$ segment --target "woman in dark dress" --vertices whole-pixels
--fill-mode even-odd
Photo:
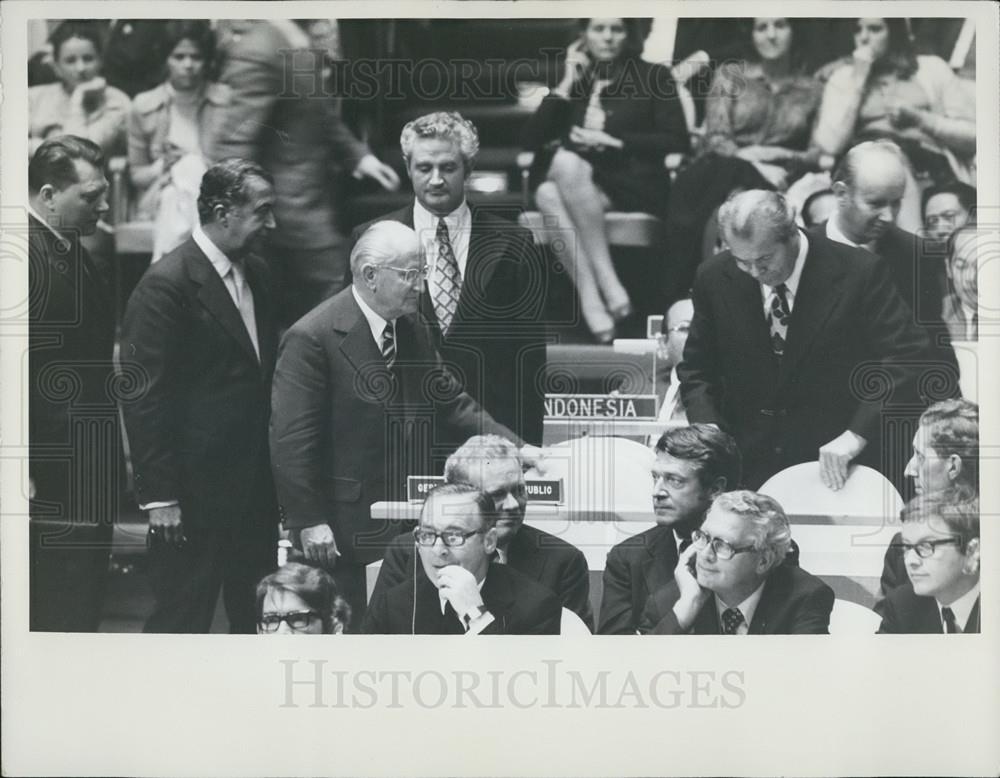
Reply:
[[[581,34],[567,49],[563,80],[546,98],[524,129],[524,145],[537,152],[531,178],[537,185],[535,196],[538,208],[559,231],[549,243],[576,285],[585,321],[598,342],[608,342],[614,338],[615,324],[633,313],[632,302],[613,268],[604,218],[605,210],[641,211],[664,216],[670,180],[664,164],[665,154],[689,150],[687,127],[673,78],[667,68],[642,61],[638,20],[615,18],[581,20]]]

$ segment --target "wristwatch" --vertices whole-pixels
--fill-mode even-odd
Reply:
[[[489,612],[485,605],[480,605],[462,617],[466,628],[468,631],[474,621],[484,616]]]

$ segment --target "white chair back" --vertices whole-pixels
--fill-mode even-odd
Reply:
[[[835,599],[830,621],[829,629],[830,635],[868,635],[876,633],[881,622],[880,616],[870,609],[849,600]]]
[[[561,611],[560,634],[573,636],[582,635],[591,635],[591,631],[579,615],[570,609],[563,607]]]
[[[831,490],[822,483],[818,460],[792,466],[774,475],[763,484],[758,491],[774,498],[781,504],[787,514],[794,515],[877,516],[895,519],[903,507],[902,497],[891,483],[878,472],[866,466],[856,465],[850,467],[845,485],[838,491]]]

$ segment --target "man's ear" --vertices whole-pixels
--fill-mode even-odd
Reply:
[[[39,200],[48,210],[54,210],[54,198],[58,191],[52,184],[44,184],[39,191]]]
[[[361,272],[362,278],[367,286],[374,291],[375,289],[375,278],[377,274],[377,268],[373,265],[367,264],[362,267]]]
[[[773,548],[767,548],[762,551],[758,560],[757,571],[762,574],[766,573],[771,569],[777,565],[777,554]]]
[[[228,227],[228,212],[225,205],[218,203],[212,208],[212,213],[215,221],[219,222],[224,226]]]
[[[489,555],[490,554],[494,553],[498,544],[498,537],[496,527],[490,527],[484,535],[484,547]]]
[[[727,490],[727,480],[725,476],[717,476],[708,489],[708,493],[709,497],[714,498]]]
[[[961,473],[963,465],[961,457],[957,454],[952,454],[948,456],[946,463],[946,472],[949,479],[953,484],[957,480]]]
[[[963,565],[963,572],[970,575],[978,574],[980,567],[980,538],[971,538],[966,546],[965,555],[966,559]]]
[[[830,185],[837,201],[838,205],[844,205],[849,199],[850,193],[846,184],[842,181],[837,181]]]

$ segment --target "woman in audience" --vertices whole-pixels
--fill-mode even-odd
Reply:
[[[295,562],[290,562],[262,579],[256,588],[256,604],[259,634],[342,634],[350,621],[351,610],[344,599],[338,595],[336,584],[331,576],[322,569]]]
[[[979,231],[975,225],[966,225],[953,233],[949,239],[946,269],[948,290],[942,304],[942,317],[953,341],[978,341],[978,254],[981,249],[995,243],[991,235]]]
[[[642,45],[637,19],[596,18],[581,21],[581,34],[567,49],[564,76],[524,128],[525,146],[536,151],[531,180],[538,183],[535,198],[540,211],[558,228],[550,246],[575,283],[585,321],[599,343],[613,340],[616,324],[634,313],[631,299],[613,268],[604,218],[605,210],[643,211],[663,216],[670,181],[664,163],[667,152],[687,152],[689,141],[684,115],[669,69],[640,60]]]
[[[125,93],[108,85],[102,75],[102,44],[98,30],[92,25],[84,22],[66,21],[58,26],[50,38],[54,67],[59,82],[29,87],[29,155],[47,139],[66,134],[87,138],[100,146],[106,157],[124,152],[126,118],[130,101]]]
[[[677,176],[667,226],[667,246],[670,253],[665,269],[668,296],[673,299],[689,287],[701,257],[702,236],[714,210],[736,189],[785,189],[806,171],[818,169],[819,151],[810,147],[810,139],[822,89],[817,81],[804,71],[803,42],[790,19],[757,17],[747,31],[749,53],[744,61],[725,63],[718,68],[706,104],[705,130],[698,158]]]
[[[136,95],[129,117],[128,128],[129,174],[138,196],[138,217],[155,220],[153,261],[185,241],[197,223],[197,198],[201,176],[206,168],[201,147],[201,140],[206,106],[217,97],[217,87],[207,79],[207,69],[214,56],[215,42],[213,33],[207,22],[194,20],[168,22],[165,32],[165,58],[166,80],[154,89]]]
[[[823,152],[837,156],[859,142],[876,138],[890,138],[903,148],[917,176],[940,183],[956,179],[975,186],[973,165],[976,148],[975,105],[968,83],[960,81],[941,57],[916,55],[906,19],[858,18],[854,38],[855,50],[849,57],[823,69],[829,71],[813,141]]]

